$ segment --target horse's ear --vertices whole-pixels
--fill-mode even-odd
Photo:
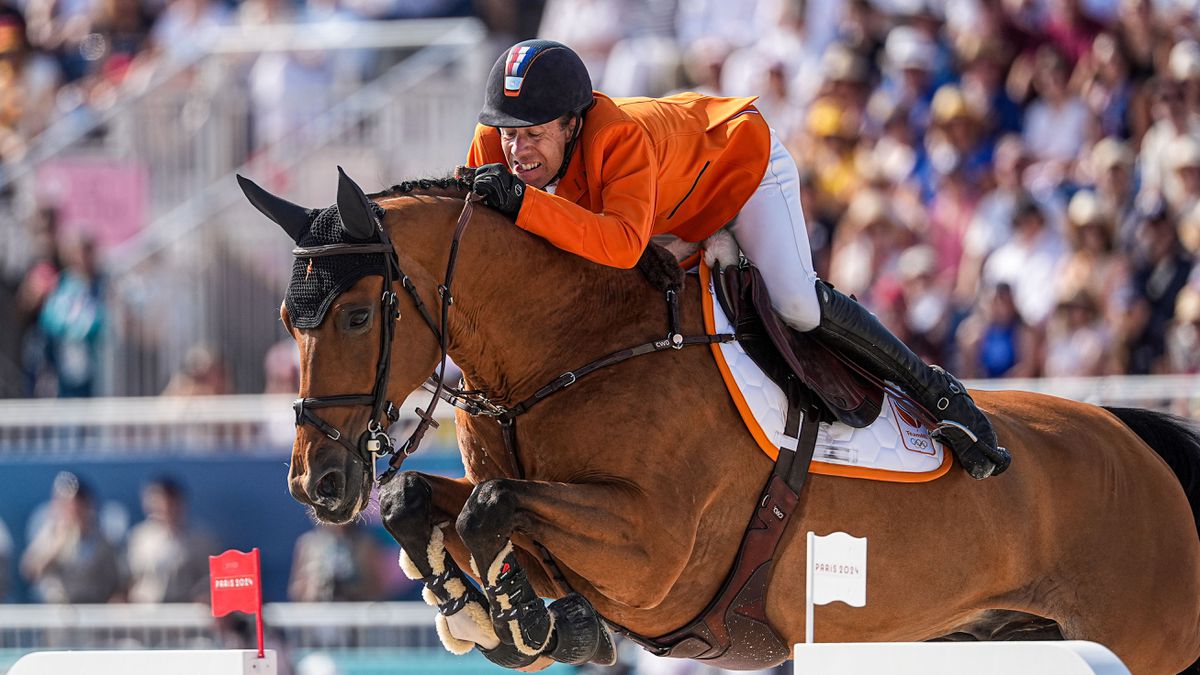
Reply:
[[[293,241],[298,243],[304,232],[308,228],[311,218],[311,211],[274,195],[268,192],[247,178],[237,174],[237,179],[242,190],[249,201],[264,215],[281,226],[284,231],[291,237]]]
[[[339,184],[337,192],[337,203],[343,226],[351,237],[362,240],[375,238],[376,232],[379,225],[370,202],[361,188],[338,166]]]

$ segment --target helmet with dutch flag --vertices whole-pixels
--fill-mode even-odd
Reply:
[[[487,79],[484,105],[478,117],[479,123],[492,127],[515,128],[535,126],[555,120],[567,114],[582,115],[593,103],[592,83],[585,65],[578,55],[564,44],[552,40],[534,39],[520,42],[505,51],[495,63]]]

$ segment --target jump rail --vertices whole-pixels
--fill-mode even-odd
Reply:
[[[8,672],[8,675],[103,675],[117,673],[124,675],[162,675],[166,673],[173,675],[276,675],[276,652],[266,649],[264,658],[258,658],[256,650],[159,650],[131,651],[85,651],[39,652],[27,655],[18,660]]]
[[[854,643],[829,643],[799,644],[795,646],[794,672],[798,675],[858,675],[862,673],[887,673],[891,675],[1009,675],[1016,673],[1023,675],[1130,675],[1130,671],[1113,652],[1098,643],[1083,641],[1029,642]]]

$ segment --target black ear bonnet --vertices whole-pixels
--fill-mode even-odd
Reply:
[[[296,257],[285,297],[285,304],[291,324],[300,329],[315,328],[320,325],[334,299],[363,277],[370,275],[385,275],[385,266],[390,262],[385,253],[365,253],[314,257]],[[306,248],[349,243],[359,244],[383,240],[378,237],[363,240],[352,237],[343,226],[337,204],[322,210],[312,209],[309,213],[309,225],[297,242],[297,247]],[[382,222],[385,210],[371,202],[371,207],[377,220]]]

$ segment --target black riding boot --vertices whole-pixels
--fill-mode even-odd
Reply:
[[[942,417],[932,435],[938,440],[950,446],[972,478],[981,479],[1002,473],[1012,460],[1008,450],[998,446],[994,428],[975,404],[960,382],[940,367],[927,365],[878,321],[876,317],[857,302],[818,279],[816,289],[821,308],[821,322],[809,334],[845,352],[857,363],[875,376],[898,384],[933,415]]]

